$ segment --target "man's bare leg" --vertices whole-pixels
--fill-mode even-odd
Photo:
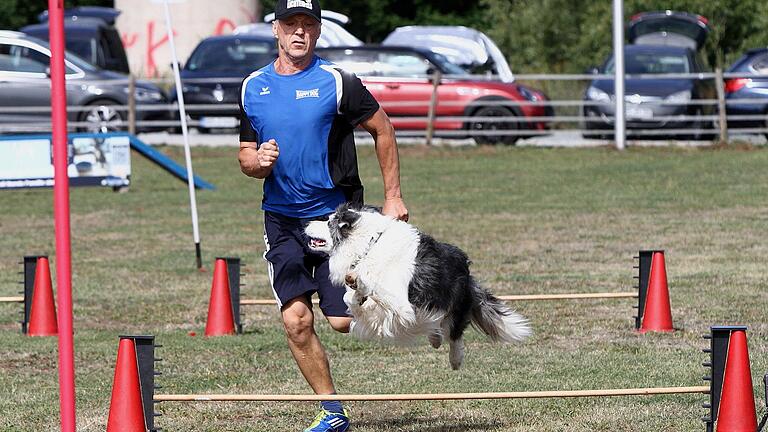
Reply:
[[[289,347],[300,370],[308,383],[316,394],[331,394],[335,393],[328,360],[324,347],[314,329],[314,315],[310,305],[304,297],[291,300],[282,308],[282,316]]]

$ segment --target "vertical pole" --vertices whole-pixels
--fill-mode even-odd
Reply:
[[[613,44],[615,71],[614,84],[615,82],[615,122],[614,133],[617,150],[623,150],[625,147],[626,136],[625,121],[625,82],[624,49],[623,0],[613,0]]]
[[[434,125],[436,114],[436,108],[438,97],[438,87],[440,84],[442,77],[440,71],[436,71],[432,74],[431,78],[433,82],[432,94],[431,95],[430,104],[428,110],[428,119],[426,141],[426,146],[431,146],[434,133],[435,125]]]
[[[721,67],[716,67],[716,86],[718,101],[718,119],[720,132],[719,137],[720,142],[724,143],[728,142],[728,138],[727,115],[725,99],[724,84],[723,73]]]
[[[191,213],[193,228],[193,237],[195,245],[196,257],[196,264],[198,269],[202,269],[202,262],[196,200],[194,184],[194,179],[188,135],[188,130],[184,100],[177,56],[171,22],[168,0],[164,0],[165,16],[168,39],[171,50],[172,58],[172,63],[180,115],[185,152],[185,159],[186,163]]]
[[[136,135],[136,101],[135,97],[136,83],[135,77],[131,74],[129,77],[128,107],[128,130],[131,135]]]
[[[71,278],[69,185],[68,170],[65,65],[65,45],[63,19],[63,0],[49,0],[49,35],[51,55],[50,65],[51,75],[52,131],[54,161],[54,203],[57,293],[59,314],[58,319],[59,336],[58,341],[60,409],[61,432],[74,432],[76,427],[75,412],[75,392]]]

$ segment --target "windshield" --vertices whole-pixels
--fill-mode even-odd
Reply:
[[[441,54],[437,53],[433,53],[434,60],[441,68],[446,71],[445,73],[449,75],[468,75],[468,71],[461,67],[453,63],[445,56]]]
[[[687,56],[683,54],[641,52],[637,53],[625,53],[625,72],[628,74],[665,74],[686,73],[690,73],[690,65]],[[605,73],[611,74],[615,72],[614,58],[611,58],[605,68]]]
[[[273,42],[262,40],[229,39],[225,40],[208,41],[202,44],[194,51],[185,67],[188,71],[213,72],[223,72],[243,75],[263,67],[275,58],[275,46]]]

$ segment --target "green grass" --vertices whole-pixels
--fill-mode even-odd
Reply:
[[[632,299],[519,303],[514,308],[531,319],[536,336],[520,346],[491,345],[473,329],[467,333],[467,359],[461,371],[449,370],[447,348],[380,346],[337,334],[322,320],[316,326],[328,349],[338,390],[344,393],[456,392],[517,391],[702,385],[705,339],[710,325],[747,324],[757,405],[763,404],[759,383],[768,366],[768,324],[765,262],[768,219],[768,152],[762,148],[702,149],[642,148],[619,152],[609,149],[542,149],[499,147],[443,149],[401,148],[403,188],[413,224],[436,237],[464,248],[472,258],[474,274],[497,294],[629,291],[634,283],[633,256],[641,249],[665,249],[676,333],[640,335],[633,331]],[[277,311],[271,307],[248,307],[244,320],[244,336],[203,339],[211,274],[196,272],[186,186],[136,155],[132,189],[123,195],[92,187],[71,190],[75,345],[78,431],[105,430],[119,334],[154,334],[158,338],[162,393],[309,393],[288,351]],[[349,403],[356,431],[703,431],[704,395],[669,396],[495,401]],[[271,298],[263,260],[260,183],[240,175],[234,148],[194,148],[195,172],[218,187],[216,192],[197,192],[205,264],[210,271],[214,256],[240,256],[246,264],[244,298]],[[0,431],[58,431],[57,339],[20,336],[17,305],[0,304]],[[161,403],[156,425],[168,431],[301,430],[316,413],[314,403],[200,403]],[[0,191],[0,296],[15,295],[19,259],[26,254],[54,252],[51,190]],[[381,179],[372,148],[360,149],[361,170],[370,203],[381,203]],[[183,161],[181,148],[162,148],[170,156]]]

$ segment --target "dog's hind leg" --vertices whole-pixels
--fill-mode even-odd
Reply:
[[[464,357],[464,346],[463,337],[459,337],[458,339],[450,339],[450,348],[449,361],[451,366],[453,370],[458,370],[463,363]]]

